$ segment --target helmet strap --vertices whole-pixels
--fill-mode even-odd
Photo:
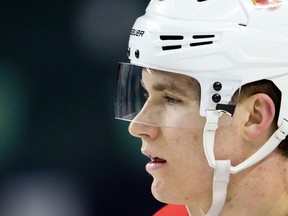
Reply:
[[[203,142],[205,154],[208,162],[211,167],[214,168],[213,185],[213,189],[212,204],[206,216],[216,216],[220,214],[224,205],[226,199],[228,183],[229,183],[231,165],[230,160],[215,160],[214,151],[214,147],[215,133],[218,127],[218,123],[219,119],[225,112],[218,110],[217,111],[211,110],[207,110],[206,123],[204,129],[203,138]]]
[[[231,168],[230,160],[216,160],[215,163],[216,165],[214,169],[213,186],[213,191],[212,204],[206,216],[218,216],[222,210],[223,207],[226,199],[228,183],[229,183],[230,173],[230,166]]]

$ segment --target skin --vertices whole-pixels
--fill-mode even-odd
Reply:
[[[208,211],[211,205],[213,169],[208,165],[203,148],[203,126],[205,119],[199,116],[199,85],[192,77],[158,71],[148,72],[144,70],[142,74],[142,84],[150,96],[142,110],[131,123],[129,127],[130,134],[142,140],[141,152],[148,157],[152,155],[167,161],[159,167],[146,166],[147,171],[153,178],[151,189],[155,198],[161,202],[186,205],[191,215],[196,216]],[[256,216],[271,215],[288,215],[288,161],[275,150],[268,157],[257,164],[235,175],[231,175],[225,204],[221,216],[236,215],[251,215]],[[230,159],[233,167],[242,162],[250,156],[262,146],[272,134],[275,128],[271,126],[275,112],[274,104],[266,94],[256,94],[244,100],[237,105],[231,126],[221,127],[217,130],[214,150],[216,159]],[[181,128],[163,127],[175,124]],[[173,83],[180,88],[180,91],[173,89]],[[143,121],[149,124],[136,123]],[[189,122],[194,122],[194,125],[189,125]],[[158,122],[162,127],[156,126]],[[189,126],[184,129],[183,125]],[[156,115],[160,119],[155,119]]]

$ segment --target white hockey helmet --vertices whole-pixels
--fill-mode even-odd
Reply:
[[[288,82],[288,60],[287,56],[288,44],[288,2],[277,0],[270,1],[266,0],[152,0],[148,6],[145,15],[137,19],[131,31],[128,49],[128,55],[132,64],[120,63],[119,70],[115,108],[116,118],[128,120],[132,120],[142,107],[140,97],[135,95],[135,86],[130,90],[135,79],[141,80],[141,78],[135,78],[135,74],[141,74],[141,67],[182,74],[193,77],[199,82],[201,90],[200,111],[200,116],[206,116],[206,110],[212,109],[222,109],[233,114],[233,105],[231,99],[237,89],[247,83],[264,79],[271,80],[280,90],[283,98],[288,98],[288,90],[286,86]],[[282,99],[278,125],[280,125],[283,118],[288,119],[288,100]],[[180,126],[191,126],[186,123]],[[147,123],[155,124],[147,120]],[[128,92],[130,96],[126,97]]]

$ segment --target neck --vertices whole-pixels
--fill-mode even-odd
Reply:
[[[237,174],[231,176],[230,183],[228,187],[228,192],[225,204],[220,215],[223,216],[228,216],[232,215],[237,216],[249,215],[258,216],[288,216],[288,159],[283,157],[275,151],[265,159],[252,167]],[[189,203],[187,206],[191,216],[206,215],[202,212],[208,212],[211,204],[211,198],[206,200],[202,200],[196,205],[195,203],[191,205]]]

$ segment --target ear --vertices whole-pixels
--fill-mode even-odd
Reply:
[[[244,129],[245,139],[248,141],[254,141],[266,132],[270,127],[275,115],[275,108],[274,103],[271,98],[267,95],[262,93],[260,93],[253,95],[246,99],[248,100],[244,102],[245,104],[245,110],[247,113],[248,118],[246,120],[244,124]]]

